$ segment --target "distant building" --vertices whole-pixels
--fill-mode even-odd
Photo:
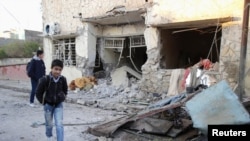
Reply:
[[[14,41],[22,40],[29,41],[33,41],[37,42],[41,47],[43,44],[43,37],[41,37],[42,33],[42,32],[30,30],[22,29],[12,29],[8,30],[0,32],[0,46],[7,44]]]
[[[24,30],[20,29],[9,29],[11,30],[6,30],[1,32],[0,35],[0,37],[5,38],[11,39],[15,39],[24,40],[25,39],[24,34]]]
[[[25,40],[30,41],[34,41],[38,43],[42,46],[43,42],[43,37],[41,36],[42,34],[42,32],[38,31],[28,30],[24,30],[24,34]]]

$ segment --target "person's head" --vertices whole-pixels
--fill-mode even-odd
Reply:
[[[39,57],[41,59],[43,59],[44,55],[44,54],[43,50],[37,50],[36,54],[38,58]]]
[[[62,61],[58,59],[54,59],[51,64],[51,74],[53,77],[57,77],[60,76],[63,68],[63,62]]]

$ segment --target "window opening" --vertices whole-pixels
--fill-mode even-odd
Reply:
[[[76,66],[76,59],[75,42],[75,38],[70,38],[66,39],[62,39],[54,40],[53,43],[53,59],[59,59],[63,61],[65,66]]]
[[[130,60],[133,66],[136,70],[137,71],[141,73],[142,73],[136,66],[133,59],[134,58],[136,57],[131,55],[135,55],[135,48],[139,48],[139,47],[141,48],[142,47],[146,48],[144,36],[133,36],[129,37],[130,39],[129,55],[130,56],[127,56]],[[132,51],[133,49],[133,53]]]
[[[146,45],[145,46],[145,41],[144,36],[131,36],[130,39],[130,46],[133,47],[145,47]]]
[[[181,29],[180,28],[176,29],[162,29],[161,32],[161,47],[162,45],[160,52],[160,67],[163,69],[167,69],[186,68],[192,66],[200,61],[200,59],[205,59],[207,58],[214,63],[219,61],[220,48],[221,40],[222,35],[221,26],[210,26],[212,27],[208,27],[200,29],[195,29],[187,31],[185,28]],[[184,32],[175,32],[176,30],[178,31],[182,30]]]
[[[123,48],[124,44],[124,42],[125,38],[105,38],[104,40],[104,44],[105,48]]]
[[[145,40],[143,35],[140,35],[136,36],[131,36],[119,38],[104,38],[104,48],[107,49],[113,49],[115,53],[119,53],[119,57],[116,65],[117,67],[123,65],[127,65],[134,69],[138,72],[141,73],[141,66],[145,63],[147,58],[146,51],[146,47]]]

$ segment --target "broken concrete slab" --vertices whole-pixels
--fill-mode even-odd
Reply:
[[[154,134],[161,135],[165,135],[173,125],[173,122],[167,120],[152,118],[143,118],[145,119],[141,119],[132,123],[129,128],[131,130],[141,131],[141,132]]]
[[[141,79],[142,77],[142,75],[131,68],[127,66],[123,66],[122,68],[127,72],[132,75],[138,79]]]
[[[88,106],[93,105],[97,103],[97,101],[93,100],[89,100],[77,99],[76,103],[81,105]]]
[[[127,76],[127,72],[125,71],[124,67],[120,67],[122,68],[118,68],[114,70],[111,74],[112,81],[112,85],[115,86],[120,87],[120,86],[124,87],[128,87],[129,83],[129,80]]]
[[[119,87],[121,86],[126,87],[128,87],[130,82],[129,77],[128,79],[127,73],[131,74],[133,76],[138,79],[141,79],[142,78],[141,74],[140,74],[127,66],[122,66],[122,67],[115,69],[111,74],[112,81],[112,85]]]
[[[190,100],[186,103],[187,112],[189,113],[192,119],[194,128],[198,128],[202,133],[206,135],[208,129],[208,125],[231,124],[245,124],[250,123],[250,118],[249,114],[239,100],[236,94],[232,91],[230,87],[224,79],[216,84],[206,89],[195,96]]]

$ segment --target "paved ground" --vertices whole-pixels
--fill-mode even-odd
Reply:
[[[43,111],[43,107],[36,102],[36,107],[34,108],[30,107],[27,105],[29,97],[30,86],[29,82],[22,82],[7,80],[0,80],[0,129],[0,141],[42,141],[46,140],[45,135],[45,129],[44,125],[40,125],[44,123]],[[64,113],[65,135],[65,141],[78,141],[82,140],[87,141],[97,140],[97,137],[90,134],[85,133],[85,132],[89,126],[93,126],[113,119],[118,118],[117,112],[110,110],[106,110],[69,103],[65,101],[64,106]],[[38,124],[39,126],[33,126]]]

